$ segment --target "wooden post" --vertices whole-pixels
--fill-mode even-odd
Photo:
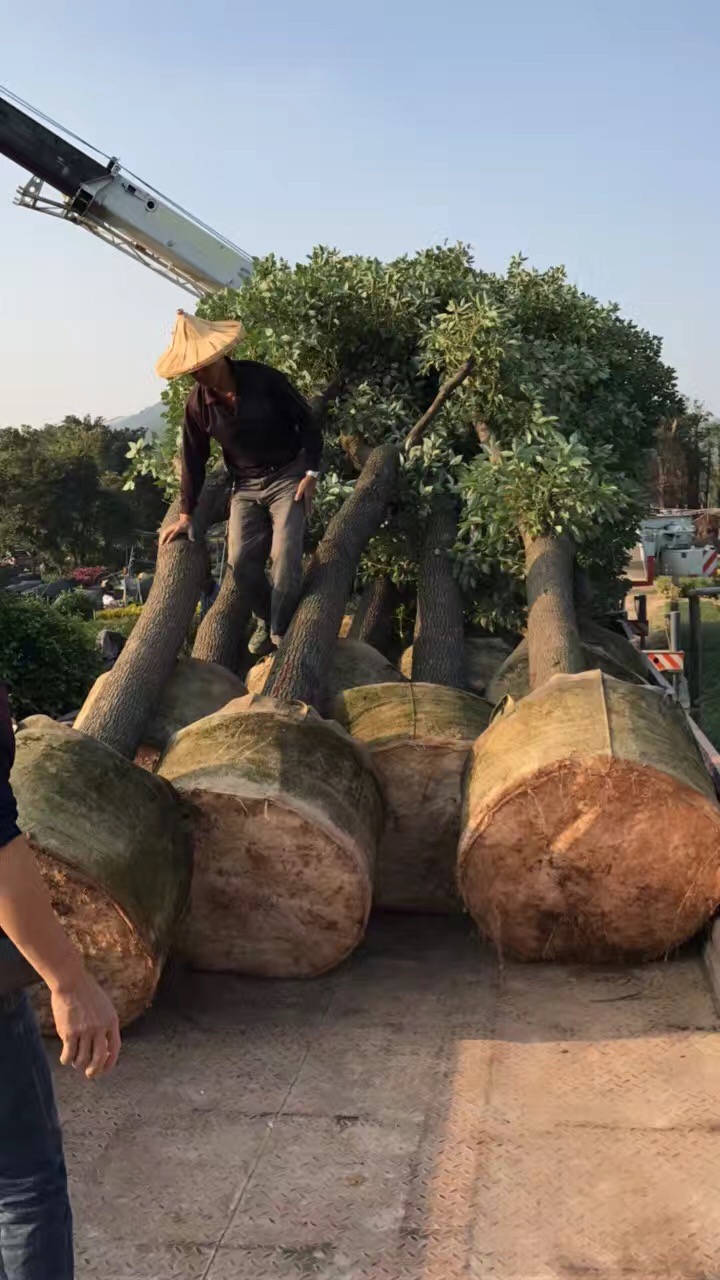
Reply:
[[[636,619],[640,624],[639,645],[640,649],[644,649],[647,633],[647,596],[644,594],[639,594],[634,597]]]
[[[690,714],[699,726],[701,722],[702,661],[700,596],[691,591],[688,595],[689,611],[689,676]]]

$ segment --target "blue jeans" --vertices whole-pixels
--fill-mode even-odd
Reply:
[[[50,1072],[35,1018],[25,994],[0,997],[0,1280],[72,1280],[74,1272],[71,1217],[61,1135]]]

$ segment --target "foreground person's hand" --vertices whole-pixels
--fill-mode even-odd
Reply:
[[[63,1066],[72,1065],[75,1069],[84,1071],[88,1079],[110,1072],[118,1060],[121,1044],[117,1014],[109,998],[85,967],[81,965],[73,976],[51,989],[51,1003],[56,1029],[63,1043],[60,1061]]]

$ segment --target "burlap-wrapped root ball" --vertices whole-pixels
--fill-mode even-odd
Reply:
[[[444,912],[462,909],[455,887],[455,864],[460,825],[462,775],[470,748],[489,723],[491,707],[479,697],[447,687],[428,683],[390,683],[348,689],[336,699],[335,716],[369,750],[386,798],[387,820],[378,855],[375,897],[377,905],[398,910]]]
[[[338,965],[362,940],[371,904],[373,871],[383,812],[382,796],[366,753],[337,725],[323,720],[307,707],[249,695],[174,735],[160,763],[159,771],[190,804],[193,813],[194,871],[191,908],[178,945],[195,968],[277,977],[316,975]]]
[[[152,1001],[170,943],[188,901],[191,873],[191,852],[180,803],[168,783],[139,768],[99,742],[44,717],[34,717],[19,727],[12,783],[18,802],[21,826],[34,849],[57,914],[114,1003],[122,1026],[141,1014]],[[38,997],[45,1030],[51,1027],[46,997]]]
[[[606,962],[662,956],[697,931],[720,903],[720,812],[710,779],[681,708],[663,693],[648,686],[633,686],[594,670],[573,676],[557,676],[520,702],[504,707],[472,750],[465,781],[462,827],[458,859],[458,882],[465,903],[481,929],[502,951],[522,959]]]

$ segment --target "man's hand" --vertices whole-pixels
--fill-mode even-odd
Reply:
[[[313,501],[317,487],[317,477],[306,474],[300,481],[295,494],[295,501],[304,501],[305,510],[306,516],[309,516],[312,509]]]
[[[192,517],[182,513],[177,519],[162,529],[160,533],[159,544],[161,547],[183,536],[187,536],[191,542],[193,540]]]
[[[51,1003],[56,1029],[63,1043],[60,1061],[63,1066],[72,1065],[75,1069],[84,1071],[88,1079],[107,1073],[115,1066],[119,1055],[121,1043],[118,1019],[111,1001],[95,980],[83,966],[79,965],[73,976],[51,990]]]

